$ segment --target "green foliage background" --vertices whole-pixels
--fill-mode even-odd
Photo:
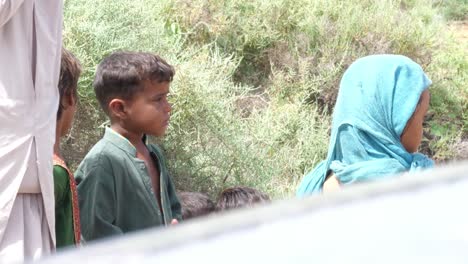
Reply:
[[[423,151],[440,161],[453,159],[452,145],[468,137],[467,115],[468,75],[467,46],[455,42],[447,29],[446,19],[465,19],[452,13],[468,8],[466,1],[397,0],[372,1],[368,0],[155,0],[65,0],[64,44],[82,61],[84,72],[79,83],[80,107],[70,137],[64,142],[65,154],[75,168],[90,148],[102,136],[102,127],[106,119],[95,100],[92,85],[95,68],[102,58],[116,50],[132,50],[149,51],[159,54],[176,67],[177,72],[172,88],[173,112],[167,138],[158,141],[166,151],[172,172],[179,190],[202,191],[214,195],[226,186],[245,185],[255,187],[277,198],[292,196],[300,179],[326,155],[331,111],[333,107],[341,75],[355,59],[369,54],[388,53],[405,54],[421,64],[433,81],[431,110],[427,121]]]

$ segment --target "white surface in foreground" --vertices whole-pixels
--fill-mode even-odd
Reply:
[[[297,200],[278,202],[269,206],[214,216],[185,223],[175,227],[144,230],[140,232],[92,244],[80,250],[70,250],[44,260],[43,263],[136,263],[140,264],[153,263],[241,263],[412,263],[468,263],[468,211],[466,205],[468,201],[468,163],[457,166],[443,168],[413,177],[399,178],[390,181],[358,186],[333,195]]]
[[[234,233],[227,233],[211,239],[174,248],[144,259],[145,263],[189,262],[218,263],[254,262],[263,263],[468,263],[468,214],[467,205],[468,181],[438,186],[422,191],[403,194],[397,194],[359,202],[349,205],[323,209],[307,215],[257,227],[253,230],[249,229]]]

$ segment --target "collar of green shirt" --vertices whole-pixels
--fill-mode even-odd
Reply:
[[[110,142],[118,147],[124,151],[130,154],[135,157],[136,157],[136,149],[128,139],[116,132],[112,129],[110,127],[106,127],[105,129],[105,133],[103,137],[106,140]]]

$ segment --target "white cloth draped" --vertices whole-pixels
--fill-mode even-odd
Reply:
[[[50,254],[53,247],[49,234],[49,228],[44,213],[44,208],[41,194],[18,194],[14,202],[13,208],[10,214],[10,218],[2,240],[0,243],[0,263],[11,263],[36,260],[45,254]]]
[[[54,191],[53,187],[52,164],[53,146],[55,139],[56,114],[59,97],[57,87],[60,65],[62,35],[62,14],[63,4],[62,0],[0,0],[0,246],[7,228],[16,228],[15,223],[19,222],[17,228],[23,228],[20,224],[20,219],[14,219],[12,223],[10,217],[17,217],[11,213],[18,193],[36,193],[40,191],[43,202],[45,219],[52,244],[55,245]],[[27,236],[27,229],[17,233],[18,237],[23,234]],[[36,227],[41,230],[41,225]]]

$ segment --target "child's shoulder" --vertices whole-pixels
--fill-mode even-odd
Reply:
[[[113,144],[103,138],[96,143],[89,151],[83,159],[82,164],[97,164],[101,165],[104,163],[112,163],[116,161],[116,160],[120,160],[123,156],[123,151]]]
[[[53,167],[53,173],[54,179],[68,179],[68,172],[63,166],[56,164]]]
[[[80,164],[75,172],[74,176],[78,183],[82,181],[86,178],[97,178],[94,176],[104,177],[104,175],[114,175],[114,171],[118,171],[122,172],[127,170],[125,170],[126,163],[125,159],[128,159],[126,153],[113,144],[107,140],[103,138],[94,145],[86,155]]]
[[[54,178],[67,178],[68,180],[68,176],[70,172],[69,168],[63,158],[58,155],[57,156],[54,152],[53,159],[53,174]]]

